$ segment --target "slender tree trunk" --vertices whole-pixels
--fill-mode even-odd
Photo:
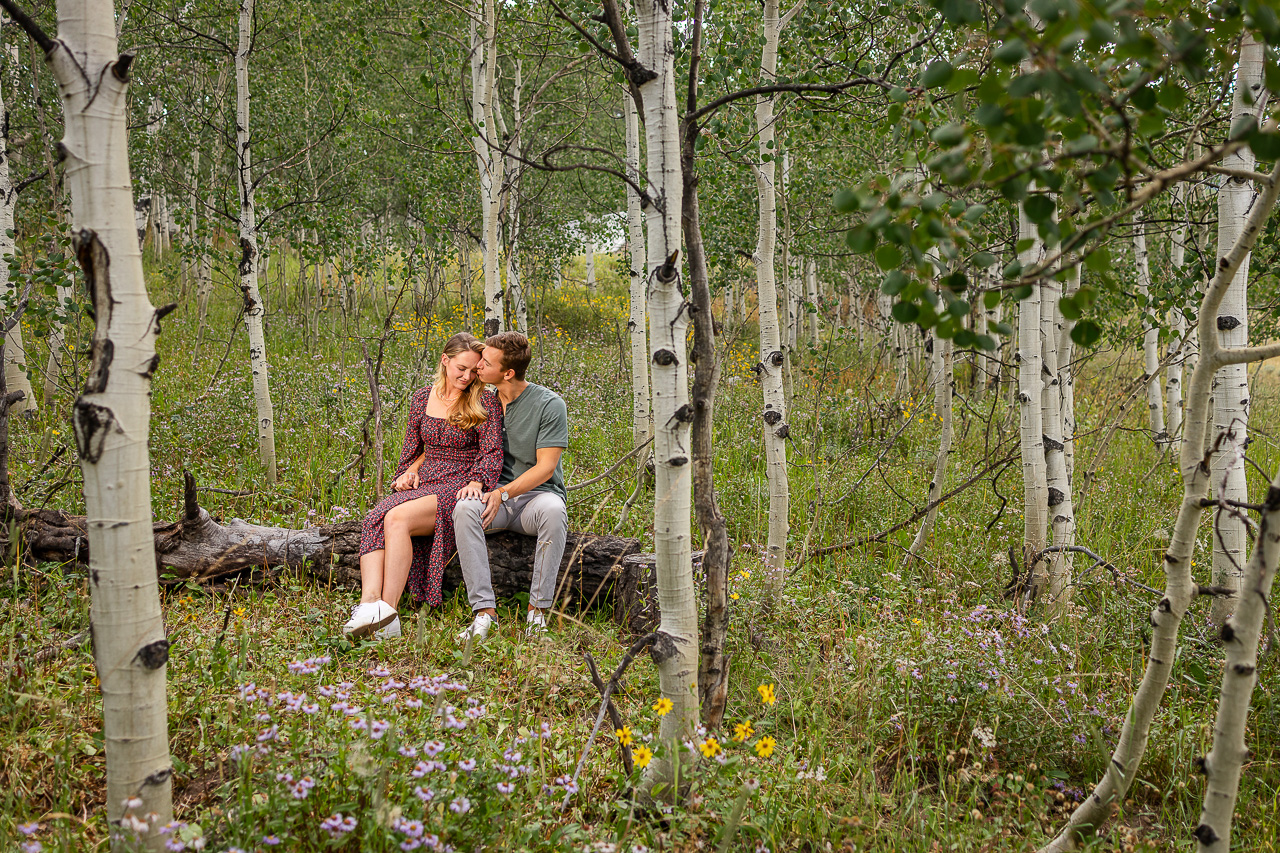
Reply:
[[[628,325],[631,349],[632,404],[633,424],[633,446],[637,447],[649,438],[652,432],[651,420],[647,331],[646,326],[647,311],[645,289],[646,276],[644,218],[640,196],[632,186],[628,185],[626,191],[627,198],[630,310]],[[627,175],[636,186],[641,186],[639,118],[634,100],[628,91],[623,97],[626,126]],[[647,454],[642,454],[641,467],[647,463]]]
[[[1047,565],[1034,559],[1046,546],[1048,519],[1048,491],[1046,461],[1043,437],[1043,364],[1041,334],[1041,302],[1043,285],[1038,282],[1033,286],[1031,295],[1019,302],[1019,318],[1016,360],[1018,367],[1018,393],[1024,496],[1024,536],[1023,543],[1024,563],[1032,573],[1031,597],[1035,597],[1042,591],[1048,579]],[[1029,268],[1041,260],[1043,248],[1036,225],[1028,219],[1021,204],[1019,210],[1019,241],[1032,240],[1030,248],[1020,254],[1024,268]]]
[[[1042,853],[1075,850],[1082,839],[1095,833],[1118,802],[1123,800],[1139,769],[1153,720],[1177,657],[1177,642],[1180,623],[1200,591],[1190,570],[1196,536],[1212,474],[1202,453],[1209,424],[1211,388],[1215,372],[1229,363],[1247,361],[1248,353],[1223,351],[1216,327],[1223,301],[1244,258],[1248,256],[1280,194],[1280,167],[1276,167],[1232,243],[1224,248],[1221,242],[1212,280],[1208,284],[1197,315],[1201,353],[1189,382],[1180,457],[1184,494],[1163,563],[1166,580],[1164,595],[1150,615],[1152,629],[1146,670],[1125,719],[1116,748],[1101,781],[1073,814],[1059,834],[1041,849]],[[1196,836],[1210,847],[1226,834],[1219,827],[1197,828]],[[1232,619],[1232,636],[1224,638],[1228,644],[1239,641],[1242,651],[1248,652],[1247,622],[1236,637],[1237,624]],[[1206,789],[1207,796],[1228,782],[1225,776],[1212,781]]]
[[[276,483],[276,463],[273,407],[270,393],[269,370],[263,322],[265,307],[259,292],[258,271],[259,256],[253,181],[250,121],[249,60],[253,42],[254,0],[241,0],[239,12],[239,42],[235,56],[237,184],[240,210],[239,225],[240,258],[238,267],[250,348],[249,352],[257,417],[259,457],[269,484]]]
[[[591,294],[595,294],[598,288],[595,259],[596,249],[595,244],[593,240],[589,240],[586,245],[584,252],[584,257],[586,284],[587,291]]]
[[[1072,480],[1066,457],[1068,437],[1072,434],[1067,431],[1062,383],[1070,378],[1069,365],[1064,367],[1063,358],[1069,359],[1069,354],[1063,354],[1062,347],[1070,342],[1069,335],[1063,333],[1066,321],[1061,312],[1062,283],[1052,278],[1046,278],[1041,285],[1041,322],[1040,337],[1043,347],[1043,372],[1045,383],[1042,397],[1043,441],[1045,452],[1046,504],[1050,518],[1053,545],[1067,548],[1075,544],[1075,529]],[[1073,565],[1071,551],[1059,550],[1050,557],[1048,569],[1048,618],[1053,619],[1063,614],[1071,599],[1074,586],[1072,580]],[[1077,266],[1073,275],[1079,275]]]
[[[1143,352],[1144,374],[1146,378],[1149,419],[1149,429],[1157,446],[1163,446],[1167,439],[1163,408],[1163,400],[1159,372],[1159,328],[1150,304],[1150,289],[1151,279],[1146,237],[1146,224],[1138,221],[1135,225],[1134,244],[1134,253],[1137,275],[1137,290],[1142,302],[1144,334],[1143,339]]]
[[[478,129],[474,142],[479,172],[483,236],[481,249],[484,275],[484,336],[488,337],[504,330],[504,297],[499,271],[498,207],[503,178],[503,158],[500,152],[493,103],[496,87],[496,13],[494,0],[476,0],[471,27],[472,119]],[[483,20],[484,30],[482,37],[475,18]]]
[[[757,97],[755,110],[758,164],[755,169],[759,210],[757,246],[752,259],[756,267],[760,342],[758,367],[763,391],[762,425],[769,496],[768,526],[765,560],[766,608],[772,609],[779,599],[786,574],[786,550],[789,527],[789,482],[786,464],[786,439],[789,435],[788,408],[784,385],[784,370],[787,358],[779,321],[775,257],[777,243],[776,124],[774,117],[774,96],[770,94]],[[763,12],[763,45],[761,59],[761,85],[768,85],[775,81],[779,38],[785,22],[780,18],[778,0],[765,0]]]
[[[1180,302],[1170,308],[1168,320],[1171,330],[1172,346],[1174,353],[1166,372],[1165,394],[1168,417],[1168,431],[1171,441],[1181,434],[1183,413],[1182,389],[1187,331],[1186,315]],[[1175,279],[1182,278],[1184,271],[1187,228],[1184,210],[1185,185],[1180,183],[1172,189],[1173,211],[1180,221],[1172,233],[1170,255],[1172,274]]]
[[[948,467],[953,441],[953,398],[955,389],[953,356],[954,348],[952,339],[935,339],[931,361],[931,374],[933,378],[935,398],[934,410],[942,419],[938,450],[928,491],[926,503],[935,505],[945,488]],[[936,520],[938,507],[933,505],[926,514],[908,550],[904,566],[909,566],[925,544]]]
[[[17,201],[17,191],[10,176],[9,139],[10,114],[0,89],[0,292],[6,306],[14,306],[18,300],[18,291],[11,283],[9,265],[14,252],[14,212]],[[7,391],[23,392],[24,397],[7,408],[6,415],[37,410],[37,405],[27,372],[27,357],[20,318],[4,337],[4,358],[3,370]],[[10,309],[6,307],[2,313],[8,313]],[[0,52],[4,47],[0,41]]]
[[[1247,367],[1242,364],[1224,366],[1214,377],[1214,427],[1211,440],[1214,495],[1223,501],[1248,501],[1244,454],[1248,440],[1249,390]],[[1239,591],[1248,545],[1245,521],[1237,512],[1218,509],[1214,514],[1212,572],[1213,584]],[[1260,117],[1269,97],[1262,85],[1263,46],[1246,32],[1242,40],[1232,112],[1232,121],[1248,113]],[[1247,346],[1249,322],[1247,290],[1250,256],[1245,256],[1224,298],[1216,322],[1220,348]],[[1237,239],[1258,193],[1251,181],[1242,178],[1224,177],[1218,196],[1218,247],[1231,247]],[[1223,159],[1223,167],[1247,171],[1255,169],[1255,157],[1247,146]],[[1236,597],[1215,598],[1210,617],[1214,625],[1222,625],[1234,610]]]
[[[129,797],[142,799],[134,815],[157,814],[145,843],[151,849],[161,849],[163,838],[157,832],[172,816],[165,685],[168,647],[158,596],[150,497],[149,431],[151,376],[157,366],[155,339],[160,314],[148,300],[135,225],[127,142],[127,81],[131,57],[117,54],[113,3],[61,0],[58,5],[58,40],[42,44],[60,89],[64,108],[64,151],[76,248],[96,315],[88,379],[73,408],[73,426],[82,468],[91,557],[89,575],[94,656],[102,696],[107,779],[105,808],[114,832],[119,829]],[[129,842],[122,838],[113,845],[122,850]]]
[[[527,309],[521,275],[519,249],[520,227],[520,207],[519,184],[521,166],[514,157],[510,157],[505,167],[508,178],[504,188],[509,240],[506,254],[507,288],[512,316],[512,321],[516,331],[522,334],[527,333]],[[507,143],[510,151],[520,152],[522,81],[522,62],[517,58],[513,86],[513,113],[516,123],[513,134]],[[500,105],[495,102],[499,125],[504,138],[508,138],[506,126],[498,109]]]
[[[659,738],[664,754],[649,765],[645,780],[646,791],[658,783],[670,784],[675,778],[675,763],[684,751],[679,741],[691,736],[699,717],[696,691],[689,688],[697,683],[699,623],[691,559],[691,466],[688,459],[690,414],[686,350],[686,338],[689,313],[681,291],[678,259],[681,244],[682,180],[679,129],[675,90],[672,6],[664,0],[637,0],[639,27],[639,63],[655,76],[639,85],[645,119],[648,182],[657,200],[647,211],[649,285],[648,296],[655,438],[655,490],[654,533],[660,624],[651,654],[658,668],[661,695],[671,701],[674,709],[660,720]]]
[[[706,256],[701,233],[696,164],[696,145],[701,127],[689,120],[682,128],[683,221],[690,273],[691,314],[694,318],[694,361],[692,446],[695,507],[704,545],[703,568],[706,581],[706,612],[702,627],[698,687],[703,720],[709,728],[718,728],[723,720],[727,701],[729,656],[724,652],[729,623],[728,575],[730,550],[726,521],[719,507],[714,482],[714,405],[720,370],[715,341],[715,325]],[[696,112],[705,0],[695,0],[687,101],[687,116]]]
[[[819,300],[816,261],[812,258],[806,258],[805,264],[806,301],[805,312],[808,319],[808,336],[811,344],[816,345],[819,339],[819,316],[818,312]]]

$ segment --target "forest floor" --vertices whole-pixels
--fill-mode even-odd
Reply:
[[[1152,594],[1077,560],[1073,608],[1052,626],[1005,598],[1009,547],[1022,541],[1016,413],[1007,384],[997,393],[974,388],[961,358],[952,485],[995,466],[944,506],[922,561],[902,569],[914,523],[880,543],[801,561],[798,556],[889,528],[923,504],[939,431],[928,394],[897,401],[887,357],[840,336],[799,354],[789,450],[792,497],[791,573],[772,622],[761,617],[761,560],[768,500],[759,435],[753,328],[729,324],[717,418],[716,484],[735,548],[727,725],[694,745],[713,759],[685,765],[689,794],[679,806],[644,809],[629,798],[615,735],[601,733],[566,810],[560,808],[599,705],[582,654],[611,671],[632,639],[601,614],[558,617],[548,641],[527,640],[518,630],[523,603],[504,603],[501,630],[466,659],[452,639],[469,618],[462,595],[407,618],[404,639],[351,646],[339,633],[356,595],[292,575],[262,586],[166,585],[161,596],[172,649],[168,675],[176,818],[171,849],[384,850],[430,848],[434,836],[460,850],[703,849],[966,851],[1030,849],[1054,832],[1102,773],[1144,663]],[[365,319],[273,301],[269,338],[280,482],[268,489],[257,459],[246,342],[225,289],[197,346],[194,298],[164,321],[151,424],[154,516],[173,520],[181,511],[181,471],[193,471],[210,512],[295,528],[361,516],[373,499],[371,464],[338,475],[358,448],[370,399],[360,347],[378,351],[385,302],[365,308]],[[31,655],[85,631],[89,605],[82,567],[19,564],[11,553],[0,595],[0,850],[16,847],[19,823],[38,821],[44,850],[105,849],[101,707],[87,642],[33,660]],[[1076,485],[1077,540],[1109,559],[1129,579],[1161,588],[1160,558],[1182,489],[1172,457],[1153,447],[1139,401],[1098,459],[1099,446],[1140,370],[1137,354],[1101,348],[1082,363],[1076,390],[1079,431],[1075,472],[1095,471],[1085,496]],[[1222,657],[1202,602],[1184,623],[1179,659],[1133,791],[1089,850],[1189,850],[1204,788],[1193,762],[1209,745]],[[546,325],[530,376],[565,396],[572,421],[565,476],[572,484],[604,472],[630,443],[625,295],[564,289],[544,298]],[[70,376],[55,405],[11,422],[13,480],[23,505],[83,508],[67,411],[79,379]],[[1274,653],[1262,662],[1234,840],[1239,849],[1273,850],[1280,842],[1280,721]],[[426,376],[420,359],[463,325],[458,307],[441,303],[425,318],[401,308],[387,337],[381,392],[388,406],[385,463],[393,471],[410,393]],[[657,675],[642,657],[614,696],[636,746],[657,749]],[[622,474],[571,496],[571,527],[599,532],[613,530],[635,479]],[[1280,412],[1280,374],[1268,368],[1254,377],[1251,456],[1267,472],[1280,463],[1273,427]],[[619,531],[651,547],[652,492],[647,489]],[[1197,541],[1197,576],[1205,578],[1210,538],[1208,515]],[[1250,469],[1250,490],[1261,494],[1263,476]]]

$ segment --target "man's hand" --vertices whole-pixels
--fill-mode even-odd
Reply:
[[[482,495],[482,499],[487,503],[482,513],[482,521],[483,527],[487,529],[495,518],[498,511],[502,507],[501,492],[502,487],[501,486],[489,492]]]
[[[394,480],[393,484],[393,488],[396,492],[416,489],[420,486],[420,481],[418,471],[416,467],[411,467]]]
[[[472,481],[457,492],[457,500],[476,499],[482,499],[484,493],[482,484],[476,481]]]

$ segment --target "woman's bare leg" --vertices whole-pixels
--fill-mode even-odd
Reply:
[[[381,598],[395,609],[406,584],[413,557],[411,537],[429,535],[434,533],[437,509],[437,499],[435,495],[428,496],[404,502],[390,509],[384,517],[384,535],[385,545],[381,586]],[[364,579],[364,562],[362,558],[362,586]]]
[[[377,602],[382,596],[384,580],[385,550],[381,549],[360,556],[361,590],[360,604]]]

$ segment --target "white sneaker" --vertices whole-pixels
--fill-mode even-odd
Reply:
[[[526,625],[526,635],[529,637],[539,637],[544,638],[548,636],[547,616],[545,611],[535,609],[527,610]]]
[[[383,600],[370,603],[362,603],[355,606],[352,611],[352,617],[343,627],[343,634],[358,638],[367,636],[397,620],[398,612]]]
[[[385,640],[394,638],[398,638],[402,636],[401,622],[397,616],[393,621],[375,632],[373,636],[375,640]]]
[[[474,636],[477,642],[482,641],[486,638],[492,627],[497,624],[497,620],[487,613],[480,612],[476,614],[470,626],[457,635],[458,642],[465,644],[470,636]]]

